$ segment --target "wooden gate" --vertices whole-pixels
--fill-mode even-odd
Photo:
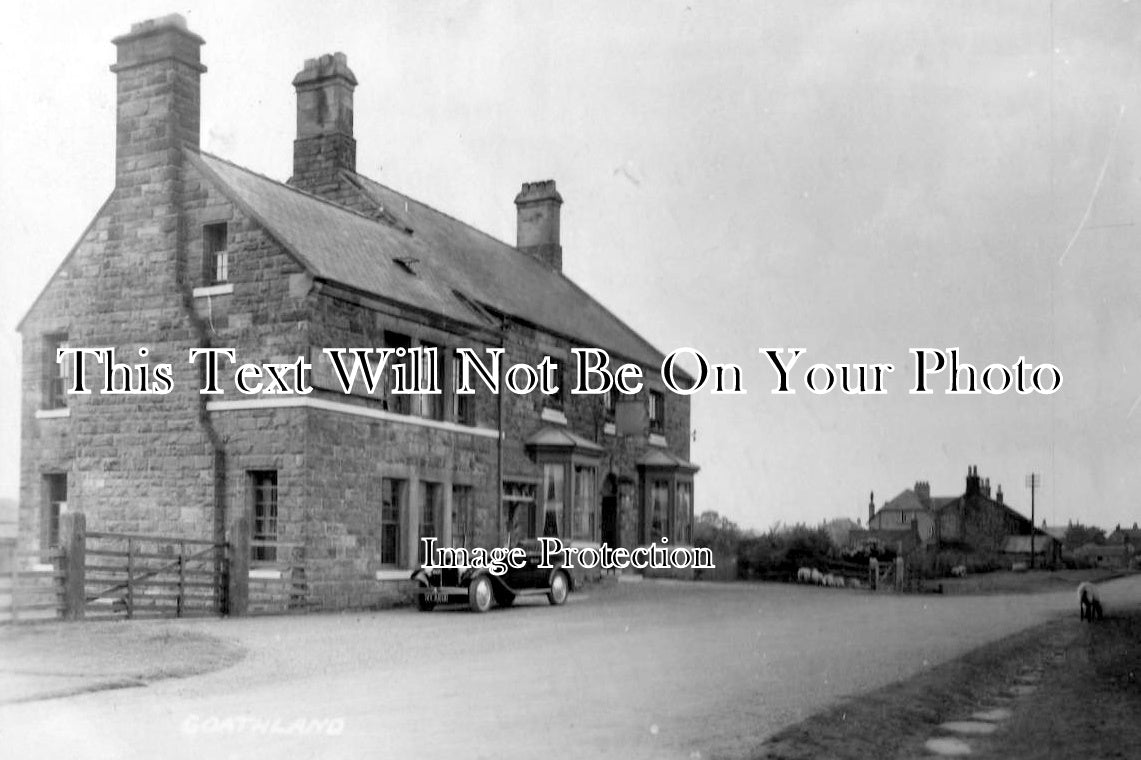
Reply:
[[[227,570],[227,544],[208,540],[166,536],[97,532],[87,532],[86,537],[84,572],[84,617],[88,619],[212,616],[223,614],[226,608]]]

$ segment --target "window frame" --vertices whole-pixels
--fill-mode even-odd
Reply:
[[[474,526],[472,500],[474,490],[471,485],[453,483],[451,487],[451,501],[449,518],[450,524],[450,545],[454,548],[470,548],[472,543],[471,531]]]
[[[408,488],[408,479],[386,477],[381,479],[381,493],[380,502],[378,559],[381,568],[396,569],[402,568],[405,564],[403,560],[404,550],[403,544],[405,507]],[[391,526],[394,533],[391,557],[386,556],[386,529]],[[388,503],[391,489],[391,505]],[[391,506],[391,512],[386,512]]]
[[[582,462],[571,462],[572,482],[572,511],[570,529],[571,540],[597,541],[599,536],[600,492],[598,485],[598,467],[594,464]],[[580,523],[585,523],[585,530],[580,530]],[[584,476],[586,472],[590,473],[588,482]]]
[[[386,410],[396,414],[409,415],[413,414],[412,395],[403,393],[399,394],[394,392],[394,378],[398,373],[402,374],[409,360],[408,352],[413,346],[413,339],[411,335],[391,330],[383,330],[383,344],[385,348],[406,349],[405,355],[401,357],[394,351],[390,357],[386,369],[383,385],[383,405]]]
[[[60,529],[60,517],[67,511],[68,491],[67,472],[51,472],[42,474],[43,498],[41,517],[41,540],[43,548],[55,548],[59,547]],[[60,494],[56,491],[56,487],[62,485],[62,499],[57,498]]]
[[[451,418],[454,423],[470,426],[474,425],[474,394],[461,394],[457,392],[460,385],[462,361],[459,355],[452,351],[450,366],[450,377],[447,382],[451,393]]]
[[[252,541],[260,541],[277,542],[279,537],[280,498],[278,470],[274,469],[249,470],[250,499],[250,536]],[[278,561],[277,546],[251,546],[250,561],[255,564],[272,564]],[[272,514],[260,514],[266,506],[271,507]],[[269,500],[264,503],[262,499],[268,487]]]
[[[693,514],[693,483],[692,479],[678,477],[675,481],[674,487],[675,493],[675,527],[681,525],[681,535],[676,539],[687,545],[692,544]]]
[[[567,472],[569,460],[547,461],[543,463],[541,525],[536,525],[536,533],[543,537],[552,537],[563,538],[566,521],[567,499]],[[552,514],[554,518],[554,533],[550,533],[550,521]],[[558,478],[552,477],[558,472]]]
[[[211,285],[218,285],[231,282],[230,275],[230,255],[229,222],[222,221],[202,224],[203,271],[206,282]]]
[[[427,557],[423,554],[424,548],[422,538],[435,538],[437,547],[444,545],[444,537],[440,534],[443,500],[443,484],[435,481],[421,480],[419,486],[420,495],[418,537],[416,554],[421,565],[426,564]]]
[[[72,380],[67,371],[67,362],[58,362],[58,351],[68,347],[68,334],[64,332],[47,333],[44,337],[44,343],[43,394],[41,401],[41,408],[45,410],[68,409],[68,396],[67,391]]]
[[[650,389],[648,393],[648,418],[649,430],[651,433],[664,434],[665,428],[665,394],[659,390]]]
[[[413,397],[417,411],[418,416],[427,419],[442,421],[444,417],[443,388],[445,387],[444,364],[439,360],[444,348],[436,344],[423,341],[419,343],[420,371],[419,386],[422,390],[434,386],[440,389],[440,393],[422,393]],[[429,360],[429,349],[434,357],[434,362]],[[433,370],[435,375],[433,379]]]
[[[651,542],[659,541],[663,536],[673,540],[671,519],[673,508],[673,500],[670,485],[670,478],[662,475],[656,475],[648,479],[647,497],[649,501],[649,538]],[[664,503],[659,503],[656,497],[659,487],[666,497]]]

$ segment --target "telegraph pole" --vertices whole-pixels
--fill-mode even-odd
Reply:
[[[1031,522],[1030,545],[1030,567],[1032,570],[1035,566],[1035,543],[1034,539],[1035,523],[1035,493],[1037,488],[1041,486],[1041,476],[1036,473],[1032,473],[1026,476],[1026,485],[1031,491]]]

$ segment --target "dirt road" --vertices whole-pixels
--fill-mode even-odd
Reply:
[[[745,757],[767,736],[842,697],[895,681],[1062,612],[1076,614],[1072,593],[982,597],[896,596],[782,585],[698,584],[644,582],[578,594],[564,607],[552,608],[542,602],[480,615],[446,609],[427,614],[410,611],[178,623],[237,642],[250,652],[233,668],[184,680],[0,708],[0,742],[10,757],[166,758],[533,758],[553,754],[575,757],[676,758]],[[1141,579],[1134,577],[1106,585],[1111,603],[1141,603]]]

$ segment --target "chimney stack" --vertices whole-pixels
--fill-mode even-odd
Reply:
[[[342,170],[355,172],[356,141],[353,136],[353,94],[358,81],[348,66],[345,54],[339,52],[306,60],[302,69],[293,79],[297,97],[297,134],[294,144],[294,158],[293,177],[290,182],[315,193],[322,184],[335,183],[337,173]]]
[[[514,202],[517,207],[517,249],[541,261],[556,271],[562,271],[562,250],[560,242],[560,210],[563,200],[557,191],[554,179],[536,182],[524,183]]]
[[[999,504],[1004,504],[1004,497],[1002,489],[1000,483],[997,488],[995,499]]]
[[[966,480],[966,490],[965,495],[979,495],[981,488],[980,480],[977,473],[977,466],[972,466],[968,467],[968,472]]]
[[[200,49],[205,40],[188,30],[185,19],[181,15],[173,14],[131,25],[131,31],[112,40],[117,48],[117,61],[110,68],[117,78],[116,188],[144,185],[154,187],[176,180],[168,168],[181,166],[182,145],[199,148],[200,120],[200,76],[207,68],[200,63]]]
[[[914,491],[917,497],[924,507],[930,508],[930,486],[928,482],[924,481],[917,481],[914,487]]]

